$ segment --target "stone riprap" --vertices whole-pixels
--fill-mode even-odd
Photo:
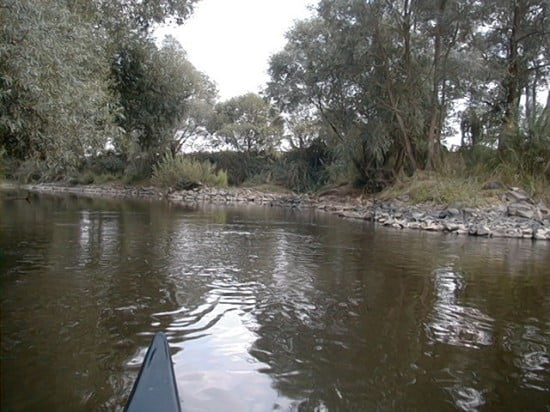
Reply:
[[[362,197],[358,198],[331,196],[323,196],[269,193],[247,188],[230,188],[222,189],[203,187],[182,191],[162,190],[152,187],[94,185],[84,186],[64,186],[56,184],[26,185],[22,188],[32,191],[56,193],[73,193],[91,196],[134,198],[161,199],[189,204],[209,203],[228,204],[254,203],[260,205],[319,210],[345,218],[371,221],[377,224],[398,229],[408,229],[447,232],[452,234],[488,237],[502,237],[550,240],[550,211],[544,204],[535,202],[526,192],[518,188],[510,188],[505,191],[499,204],[484,208],[465,207],[459,204],[452,207],[445,207],[429,204],[412,205],[402,200],[378,201]]]

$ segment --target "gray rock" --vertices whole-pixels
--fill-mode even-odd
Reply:
[[[455,217],[460,215],[460,211],[456,208],[448,208],[447,211],[449,215]]]
[[[425,213],[421,212],[413,212],[412,214],[412,218],[417,221],[420,221],[425,218]]]
[[[478,215],[478,210],[473,208],[464,208],[462,211],[464,219],[467,219],[473,217],[477,217]]]
[[[436,213],[435,217],[442,219],[452,218],[460,215],[461,212],[458,209],[454,208],[449,208],[447,209]]]
[[[497,206],[493,206],[490,210],[490,212],[492,212],[497,215],[506,215],[507,213],[507,209],[508,209],[506,205],[495,205]]]
[[[533,238],[539,240],[550,240],[550,228],[540,227],[534,232]]]
[[[536,208],[528,204],[522,203],[514,203],[508,206],[507,211],[508,216],[516,216],[531,219],[535,217],[538,213]]]
[[[550,216],[550,209],[542,202],[540,202],[537,206],[542,218],[544,218],[548,216]]]
[[[459,228],[459,224],[455,222],[446,222],[445,224],[444,222],[445,230],[446,230],[450,232],[457,231]]]
[[[412,221],[407,223],[406,227],[410,229],[421,229],[422,227],[420,222]]]
[[[421,223],[421,228],[428,231],[442,231],[446,228],[443,225],[437,222],[431,221],[427,221],[422,224]]]
[[[509,201],[516,202],[516,203],[520,202],[524,202],[534,204],[534,202],[527,192],[519,188],[515,187],[511,187],[510,190],[505,193],[505,198]]]
[[[490,236],[491,234],[491,230],[486,226],[482,224],[475,224],[471,226],[470,227],[468,231],[469,235],[484,236]]]

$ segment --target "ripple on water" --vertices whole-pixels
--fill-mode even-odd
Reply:
[[[460,295],[463,289],[464,282],[460,273],[456,272],[451,268],[443,268],[435,271],[433,279],[436,299],[432,311],[425,324],[426,334],[429,340],[434,343],[438,342],[450,345],[477,349],[494,344],[492,335],[494,319],[473,306],[462,304]]]
[[[508,322],[505,328],[505,333],[502,340],[502,347],[510,356],[503,357],[508,362],[508,366],[517,371],[519,378],[519,385],[527,389],[533,389],[545,392],[550,392],[550,356],[549,352],[550,344],[550,330],[541,322],[535,318],[529,318],[522,325],[514,322]]]
[[[457,408],[464,411],[473,411],[477,410],[481,407],[486,403],[484,392],[471,387],[467,387],[459,385],[455,385],[448,390]]]

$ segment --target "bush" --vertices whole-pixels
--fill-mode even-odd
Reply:
[[[275,155],[261,152],[244,152],[224,151],[226,152],[196,153],[191,156],[198,161],[206,161],[216,164],[218,168],[225,170],[227,173],[229,185],[240,185],[247,181],[259,178],[263,181],[265,176],[269,176],[271,171],[272,166],[276,161]]]
[[[96,179],[95,175],[91,171],[87,171],[82,174],[82,175],[78,177],[77,182],[80,184],[85,185],[89,185],[94,183]]]
[[[327,166],[331,161],[331,157],[325,144],[318,140],[313,142],[309,147],[301,149],[295,149],[285,153],[282,156],[273,168],[273,175],[276,182],[292,190],[300,192],[304,192],[316,190],[326,184],[329,178],[329,174],[327,170]]]
[[[100,175],[105,173],[115,175],[119,174],[122,175],[125,170],[127,162],[125,155],[119,155],[112,151],[107,151],[89,160],[89,168],[96,174]]]
[[[140,182],[146,180],[150,178],[152,174],[155,161],[155,157],[147,152],[140,152],[133,156],[131,160],[128,163],[126,168],[122,179],[124,183],[129,184]]]
[[[170,187],[178,189],[187,189],[202,184],[210,186],[226,187],[228,183],[227,173],[221,169],[217,171],[214,165],[207,161],[201,162],[179,155],[166,154],[161,162],[153,167],[152,184],[162,187]]]
[[[16,167],[6,175],[21,183],[38,183],[48,181],[55,181],[60,180],[63,174],[63,171],[55,168],[53,168],[44,161],[34,158],[30,158],[20,162],[15,161],[9,167]]]

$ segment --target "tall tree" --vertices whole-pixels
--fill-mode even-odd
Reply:
[[[5,0],[1,8],[2,20],[0,47],[0,72],[1,76],[0,95],[0,139],[9,156],[21,159],[34,159],[44,164],[52,175],[56,176],[68,168],[77,166],[86,153],[91,153],[103,147],[108,137],[117,136],[117,131],[113,119],[116,105],[109,88],[109,65],[105,53],[105,36],[97,36],[97,28],[83,21],[60,2],[48,0],[37,2],[26,0]]]
[[[177,131],[174,136],[170,148],[173,154],[181,152],[184,146],[197,148],[204,147],[211,143],[212,137],[210,131],[215,120],[215,101],[217,97],[217,90],[214,84],[206,75],[197,72],[195,79],[195,91],[186,105],[186,109],[182,114],[182,119],[177,125]]]
[[[192,14],[195,4],[200,0],[147,0],[143,1],[135,0],[67,0],[66,4],[73,11],[85,17],[97,26],[107,30],[112,40],[122,40],[126,38],[129,32],[138,32],[142,34],[149,32],[157,24],[172,22],[181,24]]]
[[[226,144],[238,151],[252,152],[267,151],[272,149],[277,146],[282,135],[282,122],[278,114],[270,104],[256,94],[249,93],[244,95],[232,98],[224,102],[220,103],[216,106],[217,124],[216,133],[220,140],[220,144]]]
[[[163,153],[171,147],[177,131],[194,107],[193,99],[200,100],[201,96],[213,92],[205,90],[213,87],[206,77],[195,69],[188,60],[185,52],[175,39],[168,37],[160,50],[153,43],[146,40],[130,42],[117,58],[113,65],[113,73],[116,80],[116,90],[120,97],[120,102],[124,110],[124,116],[119,119],[120,124],[139,146],[141,151],[155,153]]]

